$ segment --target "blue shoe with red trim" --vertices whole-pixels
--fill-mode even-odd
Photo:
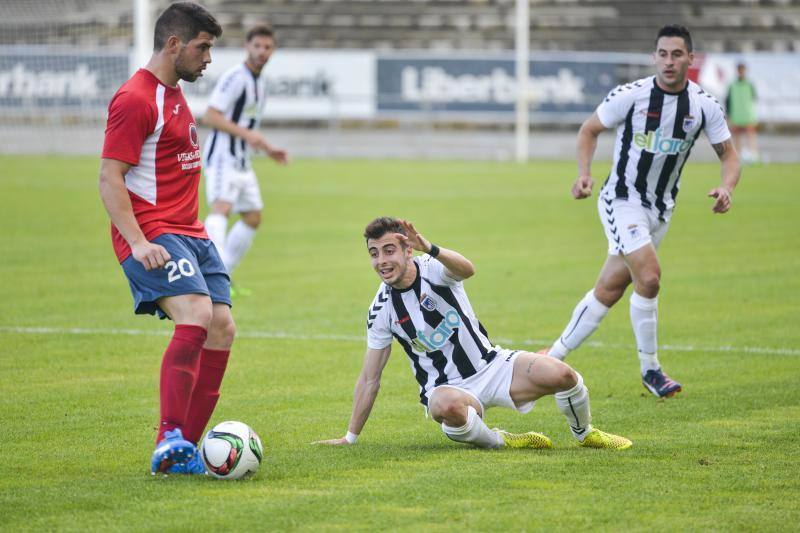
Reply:
[[[151,461],[151,473],[156,474],[157,472],[166,473],[173,465],[180,464],[185,464],[197,454],[196,446],[192,443],[184,439],[181,430],[177,428],[172,431],[168,431],[164,433],[164,437],[157,445],[153,453]]]
[[[643,386],[655,396],[661,398],[668,398],[673,396],[682,390],[681,384],[673,380],[659,368],[656,370],[648,370],[642,378]]]

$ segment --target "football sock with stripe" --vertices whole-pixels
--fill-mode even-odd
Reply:
[[[503,446],[504,442],[501,436],[496,432],[488,428],[482,419],[477,413],[474,407],[468,405],[468,411],[466,424],[458,428],[454,428],[442,423],[442,429],[446,436],[452,440],[470,444],[483,448],[498,448]]]
[[[200,353],[207,336],[207,329],[194,325],[176,324],[172,339],[163,356],[160,374],[160,420],[156,444],[162,440],[164,432],[179,428],[183,429],[185,424],[190,400],[195,383],[200,359]]]
[[[228,218],[222,214],[210,213],[205,220],[205,227],[209,237],[215,245],[221,257],[225,246]]]
[[[555,397],[556,403],[559,409],[566,417],[573,435],[577,439],[582,442],[591,429],[591,417],[588,390],[585,386],[582,376],[576,372],[578,380],[577,384],[572,388],[568,390],[555,393]]]
[[[220,388],[229,358],[230,350],[218,350],[203,348],[200,354],[200,363],[196,383],[190,401],[185,424],[184,437],[191,442],[197,444],[202,437],[206,426],[212,415],[220,395]]]
[[[642,376],[649,370],[658,370],[660,366],[657,355],[657,318],[658,298],[645,298],[633,291],[630,300],[630,314],[631,322],[636,339]]]
[[[233,226],[227,236],[223,253],[221,255],[226,268],[229,274],[233,271],[251,246],[256,232],[256,229],[239,220]]]
[[[547,355],[563,360],[569,352],[580,346],[597,328],[599,324],[608,312],[609,308],[596,299],[592,288],[584,297],[575,308],[569,322],[559,338],[553,344]]]

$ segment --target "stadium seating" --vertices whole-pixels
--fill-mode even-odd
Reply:
[[[514,46],[515,0],[206,0],[205,4],[218,15],[225,29],[221,45],[237,45],[249,25],[267,19],[278,29],[281,46],[291,48],[422,49],[429,50],[507,50]],[[698,49],[711,52],[730,51],[800,51],[800,0],[721,0],[653,3],[628,0],[530,0],[532,49],[545,50],[595,50],[640,51],[650,45],[654,28],[669,22],[685,24],[694,32]],[[27,43],[74,44],[127,45],[131,42],[132,14],[131,0],[11,0],[0,3],[0,44]],[[151,0],[155,10],[167,4],[167,0]]]

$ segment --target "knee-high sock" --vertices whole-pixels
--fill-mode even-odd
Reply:
[[[205,223],[205,227],[209,237],[215,245],[221,257],[225,248],[226,240],[227,225],[228,221],[227,217],[221,214],[212,213],[207,216]]]
[[[580,346],[596,329],[610,309],[595,298],[593,288],[584,297],[575,308],[569,322],[559,338],[553,344],[548,353],[551,356],[563,360],[569,352]]]
[[[223,261],[229,274],[233,271],[252,244],[256,229],[239,220],[233,226],[227,236],[224,250],[222,256]]]
[[[570,426],[571,431],[574,437],[582,441],[591,429],[591,417],[588,390],[585,386],[582,376],[576,372],[578,379],[578,383],[572,388],[566,391],[559,392],[554,395],[558,408],[565,416]]]
[[[497,448],[503,446],[504,442],[498,433],[489,429],[478,414],[474,407],[468,405],[468,412],[466,424],[458,428],[454,428],[442,423],[442,429],[446,436],[455,441],[459,442],[468,443],[483,448]]]
[[[190,400],[195,383],[202,348],[207,336],[207,330],[199,326],[177,324],[172,339],[163,356],[160,377],[160,421],[156,443],[161,442],[164,432],[179,428],[184,429]]]
[[[658,370],[660,366],[657,355],[657,318],[658,298],[645,298],[633,291],[630,300],[630,314],[632,327],[636,338],[641,371],[643,375],[649,370]]]
[[[205,428],[212,415],[220,395],[220,388],[229,358],[230,350],[215,350],[204,348],[200,354],[200,366],[195,386],[191,398],[185,424],[184,437],[191,442],[198,443],[202,436]]]

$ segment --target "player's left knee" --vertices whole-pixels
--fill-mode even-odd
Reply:
[[[256,229],[260,226],[262,217],[261,216],[261,211],[252,211],[242,215],[243,222],[252,228]]]
[[[234,321],[230,319],[218,321],[212,321],[212,327],[214,336],[223,344],[231,345],[232,344],[236,334],[236,327]]]
[[[578,375],[568,364],[561,364],[556,372],[554,386],[561,391],[565,391],[574,388],[578,383]]]

